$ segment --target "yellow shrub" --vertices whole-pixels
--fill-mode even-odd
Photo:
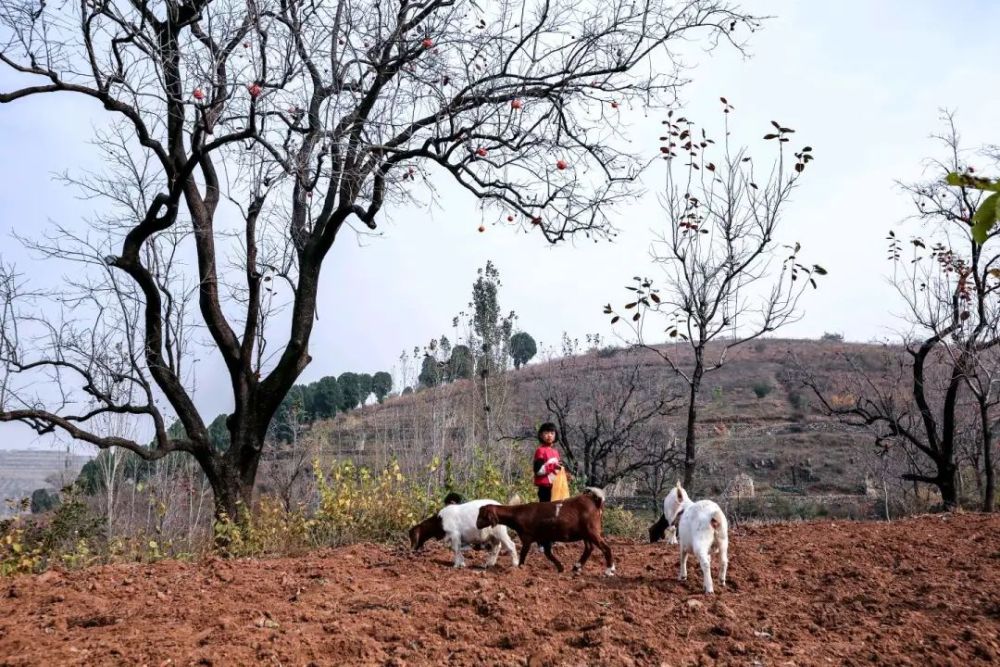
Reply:
[[[319,496],[319,505],[314,516],[314,533],[319,542],[325,544],[339,544],[356,541],[388,541],[398,537],[428,513],[440,501],[429,496],[427,492],[409,484],[396,463],[376,473],[347,461],[335,465],[327,476],[317,462],[314,466]]]
[[[312,532],[316,522],[306,517],[303,507],[288,512],[278,499],[266,496],[260,499],[256,512],[251,513],[241,506],[239,519],[234,521],[225,516],[214,524],[215,542],[224,554],[233,557],[254,557],[293,553],[313,545]]]
[[[2,532],[4,536],[0,540],[0,576],[37,572],[42,560],[40,550],[36,547],[32,548],[25,542],[25,529],[19,525],[18,519],[13,519]]]

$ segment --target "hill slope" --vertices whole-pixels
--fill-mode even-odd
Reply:
[[[898,351],[879,345],[787,340],[763,340],[730,351],[723,367],[706,375],[699,405],[700,456],[708,492],[720,493],[738,473],[748,473],[759,489],[773,489],[812,494],[864,494],[866,478],[879,467],[872,453],[872,437],[862,430],[847,428],[817,412],[814,398],[797,377],[796,360],[826,386],[841,386],[851,369],[843,354],[847,353],[873,369]],[[499,447],[523,437],[516,459],[531,445],[531,434],[538,423],[552,418],[545,399],[560,394],[571,397],[584,416],[588,409],[607,411],[607,396],[625,371],[638,364],[643,390],[665,389],[679,394],[682,387],[661,359],[651,352],[631,353],[607,348],[574,357],[541,362],[509,373],[494,394],[492,437],[485,438],[481,400],[471,381],[464,380],[399,397],[343,415],[317,427],[334,453],[377,465],[397,457],[413,470],[437,457],[441,459],[484,446]],[[681,446],[684,420],[681,400],[676,411],[649,424],[656,436]],[[641,494],[641,484],[625,484],[624,494]],[[684,347],[675,348],[683,364]]]

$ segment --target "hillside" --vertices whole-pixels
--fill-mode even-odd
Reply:
[[[862,430],[846,427],[822,415],[815,407],[816,400],[797,378],[796,359],[825,387],[844,387],[852,371],[844,353],[870,368],[878,368],[893,350],[880,345],[794,340],[764,340],[731,350],[723,367],[706,375],[700,401],[700,453],[709,492],[721,493],[738,473],[751,475],[758,491],[775,490],[796,494],[864,496],[867,476],[872,479],[879,464],[872,451],[872,437]],[[435,458],[462,457],[465,449],[483,447],[482,407],[471,381],[465,380],[389,399],[382,405],[368,406],[317,426],[334,454],[377,465],[395,457],[414,470]],[[508,374],[492,407],[496,422],[492,448],[521,443],[512,464],[531,443],[530,437],[538,422],[553,419],[544,399],[559,394],[582,409],[609,410],[606,396],[633,366],[638,365],[643,391],[665,388],[678,394],[682,388],[664,363],[652,352],[633,353],[605,348],[574,357],[538,362]],[[680,399],[674,412],[648,426],[666,442],[683,443],[684,416]],[[642,496],[642,483],[621,483],[621,494]]]
[[[0,516],[4,516],[8,509],[6,500],[18,500],[30,496],[35,489],[57,490],[64,484],[75,479],[83,466],[92,457],[57,451],[33,450],[0,450]]]

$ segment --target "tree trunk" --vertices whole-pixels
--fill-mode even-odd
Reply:
[[[995,507],[995,471],[993,463],[992,448],[992,431],[987,420],[984,420],[983,433],[983,465],[986,479],[982,510],[985,512],[993,512]]]
[[[958,500],[958,487],[956,481],[956,477],[957,469],[955,465],[950,463],[939,464],[937,485],[941,495],[944,511],[952,511],[958,508],[959,504]]]
[[[696,444],[697,400],[704,371],[704,349],[700,347],[695,350],[695,363],[689,386],[689,400],[687,416],[685,443],[684,476],[683,485],[689,492],[693,492],[693,482],[696,465]]]
[[[237,463],[232,460],[231,452],[226,454],[214,468],[214,472],[207,475],[213,491],[215,506],[215,517],[217,521],[227,518],[235,522],[242,521],[243,513],[252,509],[253,488],[262,446],[247,443],[237,451],[241,454]]]

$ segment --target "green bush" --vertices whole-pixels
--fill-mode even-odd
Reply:
[[[602,526],[605,535],[628,538],[638,540],[648,537],[648,525],[640,517],[628,510],[617,506],[608,506],[604,508]]]
[[[56,564],[69,568],[84,567],[101,561],[107,550],[103,519],[91,511],[75,493],[69,493],[65,501],[48,514],[29,517],[21,515],[0,523],[0,575],[40,572]]]
[[[773,386],[769,383],[765,381],[761,381],[754,384],[752,388],[754,393],[758,399],[764,398],[773,391]]]

